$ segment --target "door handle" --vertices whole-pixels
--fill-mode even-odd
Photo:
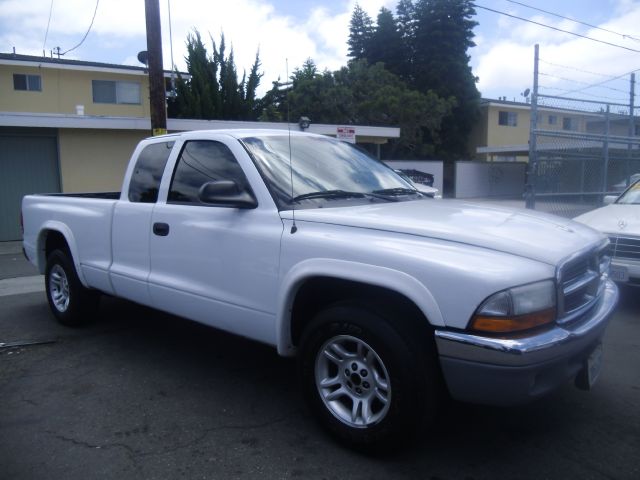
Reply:
[[[170,228],[168,224],[166,223],[159,222],[153,224],[153,233],[158,236],[166,236],[169,234]]]

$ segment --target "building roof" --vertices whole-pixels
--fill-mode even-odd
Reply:
[[[146,67],[142,66],[137,66],[75,60],[42,56],[25,55],[10,53],[0,53],[0,65],[13,65],[32,66],[46,68],[51,68],[66,69],[88,71],[105,71],[113,73],[118,73],[140,75],[147,75],[148,71]],[[165,77],[171,76],[172,72],[165,70],[164,73]],[[188,75],[182,71],[181,75]]]
[[[10,112],[0,112],[0,126],[11,127],[34,127],[90,129],[151,130],[151,122],[149,117],[136,118],[132,117],[99,116],[64,114]],[[299,131],[299,124],[288,124],[284,122],[254,122],[219,120],[204,120],[167,118],[167,130],[173,131],[211,130],[226,129],[270,129]],[[355,129],[356,137],[361,141],[369,141],[373,143],[383,143],[390,138],[398,138],[400,134],[400,128],[394,127],[379,127],[359,125],[349,125]],[[336,136],[338,125],[312,123],[306,132]]]

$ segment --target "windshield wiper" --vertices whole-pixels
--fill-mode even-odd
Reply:
[[[352,192],[341,190],[327,190],[321,191],[311,192],[299,195],[293,198],[292,201],[296,201],[308,199],[321,198],[351,198],[356,197],[360,198],[365,197],[365,194],[361,192]]]
[[[413,194],[423,195],[418,190],[401,187],[397,187],[395,188],[391,188],[375,190],[370,193],[381,195],[395,196],[404,195],[415,195]]]

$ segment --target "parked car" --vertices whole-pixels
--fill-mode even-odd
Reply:
[[[403,174],[410,178],[413,183],[425,185],[433,188],[434,181],[435,179],[433,174],[425,172],[415,169],[399,169]]]
[[[79,325],[91,319],[101,293],[118,296],[274,346],[281,355],[298,355],[299,379],[306,401],[320,423],[342,440],[361,447],[397,441],[421,430],[436,414],[445,389],[456,399],[494,405],[513,405],[541,397],[574,378],[588,389],[598,378],[602,357],[601,339],[618,297],[617,287],[607,278],[606,238],[595,230],[565,219],[539,213],[452,201],[430,201],[387,166],[344,142],[313,134],[263,130],[194,131],[142,140],[132,155],[120,193],[31,195],[23,199],[24,247],[27,258],[45,275],[46,294],[53,315],[64,325]]]
[[[422,193],[432,198],[442,199],[442,196],[438,189],[423,183],[416,182],[406,174],[406,170],[398,169],[394,171],[410,184],[417,190]]]
[[[608,253],[612,259],[609,275],[614,281],[640,286],[640,180],[638,180],[618,196],[605,196],[606,206],[586,213],[575,218],[575,220],[598,230],[609,236],[610,242]]]
[[[616,192],[622,192],[631,184],[635,183],[636,181],[640,180],[640,173],[635,173],[630,176],[629,181],[625,179],[618,183],[611,186],[611,191]]]

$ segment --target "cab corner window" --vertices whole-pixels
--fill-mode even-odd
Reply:
[[[230,149],[222,143],[215,141],[201,141],[190,141],[185,144],[181,153],[175,169],[168,197],[168,203],[183,204],[204,205],[199,199],[199,190],[205,183],[218,180],[231,180],[237,183],[240,190],[250,191],[250,187],[245,175]]]
[[[141,151],[132,174],[129,188],[128,197],[131,202],[144,203],[154,203],[157,201],[159,188],[165,166],[171,152],[174,142],[160,142],[148,145]]]

